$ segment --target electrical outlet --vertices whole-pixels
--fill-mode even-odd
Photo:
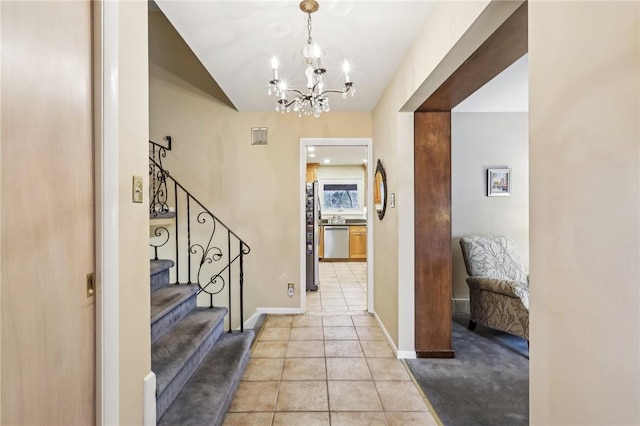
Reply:
[[[294,284],[295,283],[288,283],[288,295],[289,297],[293,297],[295,293]]]

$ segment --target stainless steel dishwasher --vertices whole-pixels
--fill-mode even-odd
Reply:
[[[324,225],[324,259],[349,259],[349,227],[344,225]]]

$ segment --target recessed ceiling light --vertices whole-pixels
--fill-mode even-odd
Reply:
[[[310,158],[315,158],[316,156],[316,154],[314,153],[309,153],[308,156]]]
[[[315,147],[311,146],[310,146],[308,147],[307,148],[308,152],[313,152],[315,151]]]
[[[324,162],[326,164],[330,163],[332,161],[329,159],[325,159]]]

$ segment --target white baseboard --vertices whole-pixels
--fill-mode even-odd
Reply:
[[[468,299],[464,299],[454,298],[456,299],[452,299],[452,313],[462,313],[469,314],[470,312],[470,300]]]
[[[247,329],[253,329],[261,314],[262,313],[256,312],[249,318],[249,319],[244,322],[244,328]]]
[[[305,312],[299,308],[266,308],[257,308],[255,313],[248,319],[244,323],[244,328],[249,329],[253,329],[259,318],[263,314],[275,314],[279,315],[288,314],[304,314]]]
[[[397,346],[393,341],[384,325],[375,311],[371,313],[373,314],[385,338],[391,347],[397,359],[416,359],[416,351],[402,351],[398,350]]]
[[[260,307],[256,309],[256,313],[273,314],[304,314],[306,310],[299,308],[270,308]]]

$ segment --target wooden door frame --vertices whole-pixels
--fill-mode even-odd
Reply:
[[[451,224],[451,110],[457,105],[525,54],[528,49],[528,5],[526,1],[509,16],[455,72],[417,108],[414,115],[415,238],[415,346],[417,357],[454,357],[451,341],[451,297],[452,293]]]

